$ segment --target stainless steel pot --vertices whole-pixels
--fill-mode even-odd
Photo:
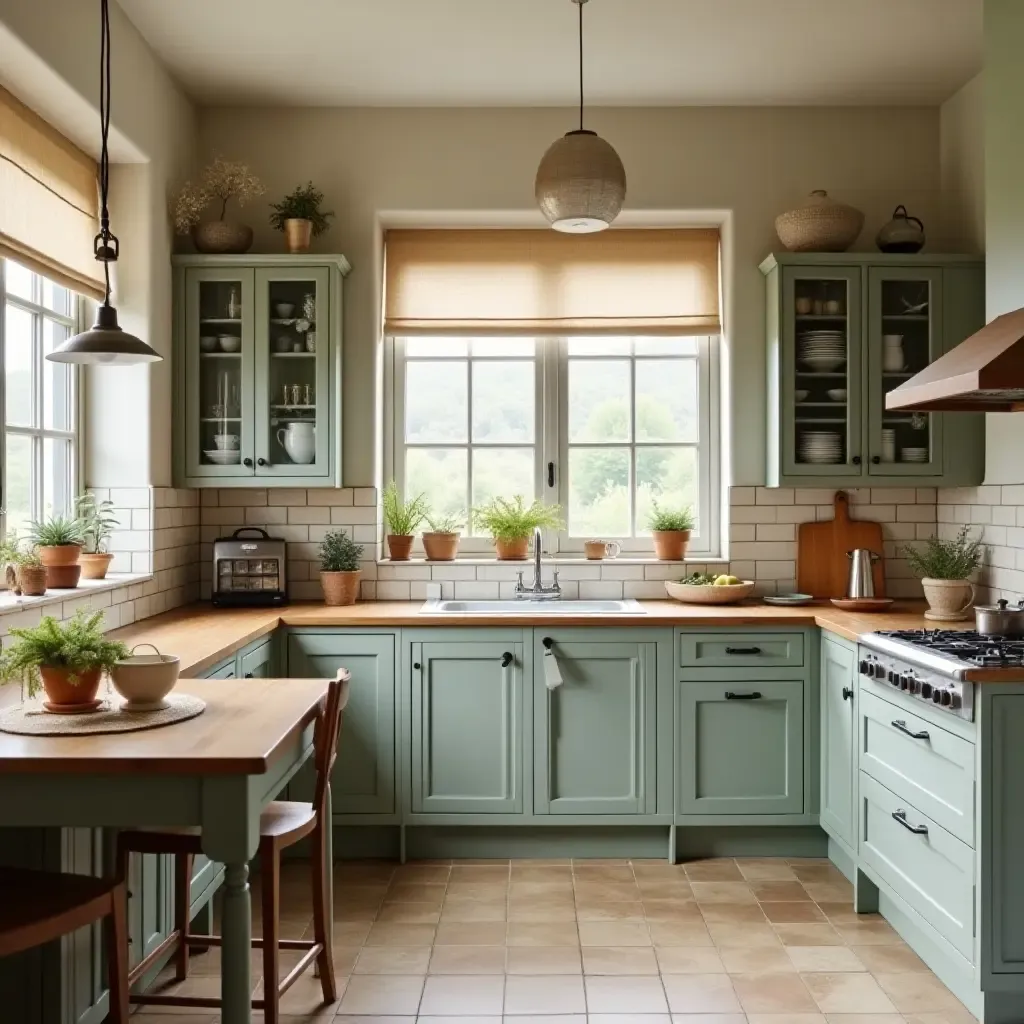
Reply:
[[[1007,600],[1001,599],[993,606],[975,606],[976,630],[982,634],[991,636],[1024,637],[1024,600],[1019,601],[1017,606],[1010,606]]]

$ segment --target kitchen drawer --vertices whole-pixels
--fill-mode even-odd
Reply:
[[[862,686],[860,693],[859,712],[861,721],[859,755],[859,767],[896,794],[912,803],[945,829],[973,848],[975,844],[975,748],[972,743],[948,732],[936,725],[880,698]]]
[[[804,665],[804,637],[802,633],[784,634],[726,633],[704,634],[681,632],[680,637],[680,665],[710,668],[760,669],[774,667],[797,667]]]
[[[898,796],[865,773],[860,772],[861,837],[859,847],[860,860],[971,962],[975,962],[974,947],[975,854],[973,850],[903,798]]]

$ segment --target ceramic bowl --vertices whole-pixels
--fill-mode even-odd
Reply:
[[[806,401],[810,393],[809,390],[802,389],[794,391],[794,395],[796,402],[802,402]]]
[[[847,398],[847,389],[829,389],[827,392],[829,399],[836,402],[845,402]]]
[[[294,315],[295,305],[292,303],[276,303],[274,307],[276,313],[278,317],[284,319],[290,318]]]
[[[228,433],[230,434],[220,434],[214,435],[214,442],[217,449],[223,451],[231,451],[238,450],[240,446],[240,438],[238,434]]]
[[[218,341],[221,351],[231,353],[239,352],[241,348],[241,337],[232,335],[220,335]]]
[[[740,584],[719,586],[711,585],[692,585],[665,580],[665,587],[669,596],[680,602],[698,604],[730,604],[744,599],[752,594],[755,586],[754,581],[745,581]]]
[[[241,460],[240,450],[214,450],[204,450],[203,454],[208,460],[216,465],[235,465],[240,464]]]
[[[200,349],[204,352],[212,352],[217,350],[218,346],[218,336],[200,336]]]
[[[162,709],[168,706],[165,699],[177,682],[180,666],[179,657],[158,653],[135,656],[133,648],[133,654],[115,664],[110,673],[111,682],[114,688],[126,701],[122,709],[126,711],[153,711]]]

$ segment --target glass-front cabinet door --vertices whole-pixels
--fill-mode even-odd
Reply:
[[[787,475],[814,477],[856,477],[862,474],[861,429],[861,269],[857,267],[791,266],[784,268],[782,283],[781,339],[783,365],[779,380],[781,462]]]
[[[937,476],[942,474],[942,416],[933,413],[885,410],[885,395],[922,370],[942,353],[942,272],[940,268],[888,267],[875,266],[868,269],[868,358],[867,362],[869,474],[875,476]]]
[[[189,477],[253,477],[255,464],[252,402],[254,370],[253,269],[242,268],[191,268],[186,276],[184,301],[185,391],[184,461]]]
[[[257,366],[255,398],[256,476],[303,477],[327,476],[330,472],[330,419],[329,270],[325,267],[301,267],[293,268],[258,268],[255,273],[255,341]]]

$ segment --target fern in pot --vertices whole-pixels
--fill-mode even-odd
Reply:
[[[901,550],[911,569],[920,579],[929,608],[923,613],[925,618],[938,621],[959,621],[969,618],[974,601],[974,588],[969,579],[981,563],[982,547],[980,538],[971,539],[967,526],[961,528],[953,540],[930,538],[920,547],[904,546]]]
[[[47,571],[47,586],[56,589],[72,589],[77,587],[81,572],[80,557],[85,539],[83,524],[79,518],[58,514],[43,520],[30,523],[29,536],[38,551],[39,557]]]
[[[660,508],[656,501],[652,501],[652,510],[648,518],[648,525],[651,530],[656,557],[660,560],[680,561],[684,559],[692,530],[695,525],[695,518],[691,508],[685,507],[674,509]]]
[[[557,505],[548,506],[535,499],[529,506],[522,495],[516,495],[511,499],[497,497],[472,511],[473,521],[492,536],[499,560],[525,560],[528,556],[530,539],[537,528],[558,530],[562,528],[561,507]]]
[[[382,502],[389,556],[392,561],[405,561],[409,560],[416,531],[424,521],[429,510],[429,506],[424,495],[420,494],[406,501],[401,498],[395,481],[391,480],[385,487],[382,497]]]
[[[355,543],[344,531],[332,531],[326,534],[319,547],[320,567],[320,577],[326,605],[345,606],[354,604],[358,596],[362,572],[359,565],[363,552],[363,546]]]
[[[308,252],[311,239],[320,235],[326,230],[335,213],[321,210],[324,194],[310,181],[305,185],[298,186],[278,203],[271,203],[270,223],[272,227],[284,233],[288,253]]]
[[[425,520],[429,529],[422,532],[422,538],[426,559],[433,561],[453,561],[457,555],[461,531],[465,518],[463,512],[451,514],[426,513]]]
[[[82,579],[104,579],[114,555],[106,550],[114,529],[119,523],[113,514],[113,504],[110,500],[97,501],[94,494],[87,492],[79,496],[76,502],[76,511],[82,526],[83,546],[80,561],[82,568]]]

